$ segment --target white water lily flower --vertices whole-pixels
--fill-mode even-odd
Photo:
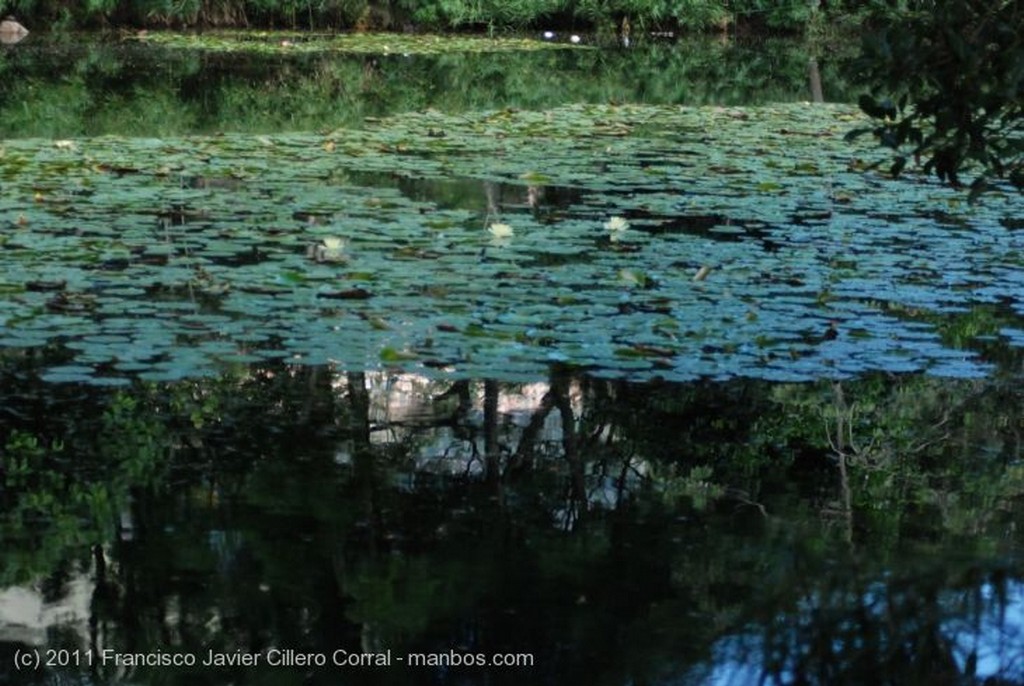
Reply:
[[[510,225],[503,223],[491,223],[488,228],[489,231],[494,238],[506,238],[510,237],[514,234],[514,230]]]
[[[604,224],[604,228],[610,232],[615,233],[622,232],[629,228],[629,222],[622,217],[616,216],[611,218]]]
[[[307,246],[307,257],[317,262],[346,262],[346,256],[344,255],[345,243],[343,239],[336,237],[328,237]]]
[[[325,260],[330,261],[337,261],[343,259],[343,253],[346,244],[343,239],[336,237],[328,237],[323,239],[323,255]]]
[[[620,269],[619,274],[619,278],[625,283],[631,286],[645,287],[647,285],[648,279],[644,273],[638,270],[632,269]]]
[[[605,229],[610,232],[610,240],[613,242],[617,242],[622,235],[629,227],[628,221],[621,217],[616,216],[609,219],[604,225]]]

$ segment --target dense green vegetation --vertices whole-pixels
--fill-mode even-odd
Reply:
[[[0,2],[0,12],[15,12],[31,30],[55,25],[67,28],[107,26],[251,26],[330,29],[400,29],[407,26],[423,29],[484,28],[499,29],[531,27],[613,30],[628,30],[630,24],[641,30],[728,28],[732,26],[800,31],[829,22],[857,20],[867,8],[887,5],[883,0],[830,2],[822,4],[816,0],[684,0],[340,0],[89,0],[83,3],[66,0],[4,0]]]
[[[163,26],[188,27],[230,26],[343,30],[417,30],[567,28],[629,38],[633,26],[639,36],[655,30],[784,30],[819,38],[837,26],[847,26],[852,32],[867,24],[860,72],[874,92],[861,98],[863,110],[881,121],[872,130],[883,144],[897,151],[889,171],[896,177],[913,161],[957,187],[964,172],[972,176],[972,198],[988,187],[990,179],[1007,179],[1024,189],[1024,135],[1021,130],[1024,77],[1024,12],[1014,1],[984,2],[973,0],[877,0],[822,3],[816,0],[777,3],[760,0],[687,0],[521,0],[510,2],[453,0],[368,2],[364,0],[129,0],[91,0],[83,4],[48,0],[0,0],[0,13],[16,11],[33,30],[52,28]],[[286,39],[280,44],[294,51],[303,44]]]
[[[895,176],[918,163],[925,173],[932,173],[958,187],[963,173],[972,176],[972,197],[976,197],[994,179],[1008,179],[1019,189],[1024,191],[1024,4],[1013,0],[944,0],[930,3],[917,3],[913,11],[903,11],[866,36],[860,64],[863,75],[875,90],[861,99],[864,111],[881,121],[872,130],[883,144],[897,151],[890,170]]]

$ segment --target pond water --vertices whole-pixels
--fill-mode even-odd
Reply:
[[[810,47],[778,38],[752,44],[703,40],[672,43],[649,41],[632,48],[516,50],[488,51],[488,46],[470,46],[471,51],[439,52],[438,47],[401,36],[373,46],[376,51],[365,55],[361,44],[356,52],[297,52],[295,47],[280,48],[278,39],[267,40],[268,49],[255,53],[186,49],[115,37],[98,44],[93,36],[71,36],[58,41],[34,38],[3,49],[0,76],[0,137],[123,135],[160,136],[225,132],[281,132],[361,126],[365,118],[433,108],[450,113],[507,108],[543,109],[573,103],[620,103],[741,105],[812,100],[807,61],[816,55],[826,101],[853,102],[858,94],[850,84],[848,63],[855,52],[850,45]]]
[[[0,77],[0,682],[16,684],[703,684],[1018,683],[1024,681],[1022,362],[1024,299],[1020,196],[996,190],[977,206],[917,175],[896,183],[869,167],[885,153],[841,140],[860,119],[845,48],[774,42],[751,46],[716,41],[552,48],[463,38],[454,53],[430,37],[375,37],[352,48],[276,34],[246,53],[215,39],[31,40],[4,49]],[[811,56],[828,104],[812,104]]]

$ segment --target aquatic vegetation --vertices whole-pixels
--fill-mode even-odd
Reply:
[[[346,243],[343,239],[335,237],[326,237],[318,241],[307,246],[307,257],[317,262],[343,262],[347,259],[344,253]]]
[[[992,368],[970,348],[951,348],[936,330],[936,320],[995,303],[1007,313],[1000,340],[1018,346],[1024,305],[1021,235],[1006,226],[1021,213],[1019,195],[995,193],[981,206],[968,206],[962,195],[912,175],[899,182],[864,169],[878,152],[869,145],[851,148],[841,137],[862,118],[852,107],[791,105],[743,109],[580,105],[541,111],[502,110],[450,115],[429,111],[370,121],[362,130],[256,136],[230,135],[176,139],[94,138],[58,147],[48,140],[8,140],[0,160],[5,193],[0,202],[0,347],[63,346],[74,359],[49,371],[50,380],[120,383],[131,377],[159,380],[214,374],[226,364],[277,358],[358,370],[387,364],[452,377],[538,378],[553,364],[571,365],[598,375],[638,380],[751,377],[779,380],[847,377],[871,370],[977,377]],[[420,188],[443,189],[447,183],[480,191],[435,203]],[[486,232],[490,196],[503,196],[502,221]],[[514,228],[514,239],[492,245],[503,224]]]
[[[616,216],[607,221],[604,226],[610,232],[622,232],[629,228],[629,223],[621,217]]]
[[[146,33],[136,38],[141,42],[176,48],[205,50],[219,52],[238,52],[280,54],[307,53],[333,53],[371,55],[434,55],[464,52],[480,53],[487,52],[513,52],[567,49],[586,49],[580,45],[513,37],[487,37],[479,36],[389,33],[355,33],[335,34],[290,32],[217,31],[192,34],[161,32]]]
[[[696,0],[684,3],[656,0],[607,3],[588,0],[576,3],[554,0],[483,1],[479,0],[418,0],[414,2],[368,2],[361,0],[308,3],[291,0],[232,0],[154,4],[145,0],[104,0],[84,5],[63,0],[45,3],[35,0],[1,3],[0,8],[14,8],[39,24],[55,21],[64,29],[116,24],[132,26],[236,26],[339,27],[376,30],[418,26],[438,30],[476,28],[494,31],[528,27],[546,27],[554,20],[561,26],[588,26],[608,30],[621,27],[622,34],[629,35],[629,19],[642,29],[725,29],[731,22],[754,28],[766,26],[789,31],[811,30],[825,22],[855,21],[864,13],[857,3],[838,3],[827,7],[765,4],[762,0]],[[552,30],[543,34],[558,38]]]
[[[230,131],[256,133],[361,127],[366,117],[433,108],[448,112],[514,107],[537,110],[581,102],[641,102],[649,104],[742,105],[800,101],[807,98],[807,46],[799,41],[775,40],[757,44],[693,38],[672,44],[646,43],[624,51],[577,49],[504,52],[456,52],[422,55],[316,52],[219,52],[128,41],[7,52],[4,63],[6,79],[0,82],[0,138],[47,137],[62,139],[110,134],[149,137],[166,137]],[[845,57],[842,48],[821,68],[828,100],[853,102],[859,92],[851,87],[845,66],[852,57],[853,45]],[[202,97],[195,97],[200,82]]]
[[[514,235],[514,230],[510,225],[503,223],[491,223],[488,228],[489,233],[496,239],[508,238]]]
[[[604,228],[609,232],[609,239],[613,242],[618,242],[624,233],[629,227],[629,222],[619,216],[615,216],[610,219],[604,224]]]

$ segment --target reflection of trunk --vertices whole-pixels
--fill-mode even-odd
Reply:
[[[498,413],[499,385],[497,381],[491,380],[484,380],[484,442],[485,464],[485,477],[488,483],[496,487],[500,487],[500,453],[498,437]]]
[[[370,420],[369,415],[370,401],[366,383],[365,374],[352,372],[347,375],[347,380],[350,408],[350,419],[349,423],[353,444],[353,454],[354,480],[363,503],[365,520],[368,528],[370,550],[376,553],[384,536],[384,525],[380,507],[378,488],[379,484],[376,472],[375,456],[370,441]]]
[[[584,466],[578,450],[578,444],[576,432],[576,420],[569,400],[569,378],[563,375],[558,375],[552,382],[552,392],[554,399],[554,405],[558,408],[562,425],[563,439],[563,449],[570,468],[570,500],[580,514],[586,509],[586,498]]]
[[[820,71],[817,59],[812,57],[808,63],[809,84],[813,103],[824,103],[823,90]]]
[[[498,196],[498,186],[493,182],[485,181],[484,186],[486,198],[488,221],[492,216],[498,218],[500,211]]]
[[[842,513],[845,524],[845,539],[847,543],[852,543],[853,537],[853,520],[852,499],[847,468],[847,445],[846,436],[849,429],[847,422],[850,416],[849,409],[846,403],[841,384],[837,382],[832,385],[835,397],[836,419],[836,436],[834,448],[837,457],[840,476],[840,485],[842,501]]]
[[[349,427],[357,453],[369,448],[370,434],[369,408],[370,406],[369,395],[366,384],[365,374],[360,372],[347,373],[347,381],[350,409]]]
[[[318,367],[307,367],[303,370],[307,376],[307,389],[303,398],[303,405],[301,415],[301,424],[308,425],[312,422],[315,404],[318,396],[316,392],[316,388],[318,379]],[[330,392],[330,388],[328,384],[328,392]]]
[[[105,551],[103,545],[97,544],[92,547],[95,576],[95,589],[91,602],[88,622],[89,642],[90,649],[96,654],[107,645],[108,626],[105,619],[115,614],[117,605],[116,586],[108,577],[108,570]],[[93,676],[98,676],[94,669]]]
[[[313,427],[319,427],[332,424],[336,418],[336,397],[333,385],[334,375],[321,366],[305,366],[296,370],[293,375],[281,377],[277,388],[281,389],[294,387],[296,391],[296,401],[293,406],[294,415],[291,422],[297,434],[306,433]]]
[[[536,442],[545,424],[547,417],[554,405],[555,395],[550,389],[542,398],[538,407],[532,415],[528,424],[523,431],[516,452],[509,461],[508,472],[513,473],[531,469],[534,463]]]
[[[467,438],[471,435],[467,432],[463,421],[472,407],[472,402],[470,384],[468,380],[460,380],[453,383],[450,388],[434,398],[433,403],[436,411],[440,408],[445,408],[443,412],[447,413],[450,406],[446,399],[455,396],[457,403],[452,416],[438,418],[445,423],[452,423],[455,435],[461,438]]]

